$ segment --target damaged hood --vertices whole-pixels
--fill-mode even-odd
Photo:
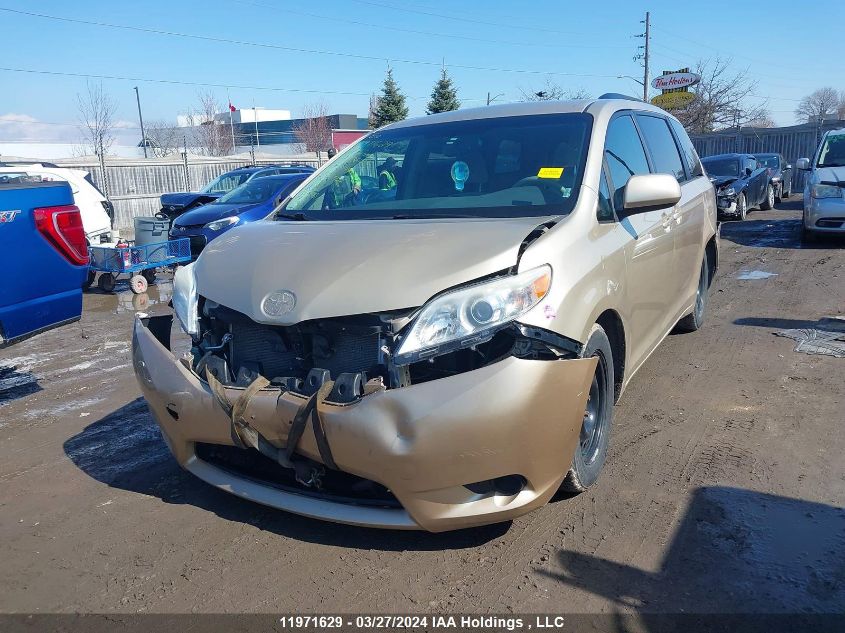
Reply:
[[[260,323],[288,325],[311,319],[361,314],[418,307],[440,291],[516,265],[520,244],[535,227],[549,219],[541,217],[503,219],[355,220],[333,222],[313,221],[263,221],[237,227],[211,242],[203,251],[195,265],[197,290],[200,295],[243,313]],[[261,302],[270,292],[287,291],[295,295],[295,303],[290,311],[280,317],[270,318],[261,311]]]
[[[710,179],[714,186],[717,190],[739,180],[736,176],[710,176]]]

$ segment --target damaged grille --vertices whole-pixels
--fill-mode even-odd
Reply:
[[[285,468],[255,450],[246,450],[234,447],[202,443],[196,443],[195,448],[196,456],[203,461],[235,475],[284,491],[341,503],[388,508],[402,508],[397,499],[387,488],[375,482],[336,470],[327,470],[323,477],[321,490],[308,488],[296,481],[293,470]]]

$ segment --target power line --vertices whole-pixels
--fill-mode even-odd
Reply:
[[[0,6],[0,11],[44,19],[99,27],[125,30],[137,32],[198,40],[280,50],[291,52],[324,55],[358,59],[383,63],[387,58],[362,54],[284,46],[276,44],[262,43],[203,35],[186,33],[135,26],[85,20],[25,11]],[[604,74],[574,73],[555,71],[514,68],[506,68],[446,63],[445,67],[470,70],[509,73],[592,78],[616,78],[616,75]],[[443,67],[443,61],[433,61],[390,57],[390,63],[399,63]]]
[[[291,9],[287,6],[283,8],[249,0],[233,0],[240,4],[279,11],[290,14],[360,26],[428,36],[458,39],[468,41],[501,45],[538,47],[549,48],[586,48],[593,49],[626,48],[622,46],[592,45],[586,44],[551,44],[538,42],[499,40],[447,33],[420,30],[361,21],[348,18],[338,18]]]
[[[469,23],[513,29],[518,29],[551,33],[561,35],[583,35],[583,32],[563,31],[541,27],[531,27],[486,21],[427,11],[389,4],[386,4],[369,0],[351,0],[355,3],[374,6],[381,8],[387,8],[392,10],[434,17]]]

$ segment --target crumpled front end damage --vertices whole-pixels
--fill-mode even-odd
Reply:
[[[221,308],[211,314],[229,330],[206,344],[207,351],[177,359],[168,349],[172,316],[136,319],[133,336],[133,362],[141,388],[172,452],[181,465],[205,481],[238,496],[306,516],[371,527],[441,531],[508,520],[545,504],[558,488],[575,452],[596,361],[553,347],[558,341],[553,334],[516,325],[479,348],[401,368],[379,363],[384,352],[381,335],[384,328],[370,322],[332,320],[286,328],[261,325]],[[301,433],[291,450],[286,450],[291,435],[299,425]]]

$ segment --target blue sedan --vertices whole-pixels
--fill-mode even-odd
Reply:
[[[170,231],[170,239],[190,237],[192,259],[196,259],[207,243],[234,226],[263,219],[275,209],[310,173],[296,173],[252,179],[214,201],[180,215],[174,221]]]

